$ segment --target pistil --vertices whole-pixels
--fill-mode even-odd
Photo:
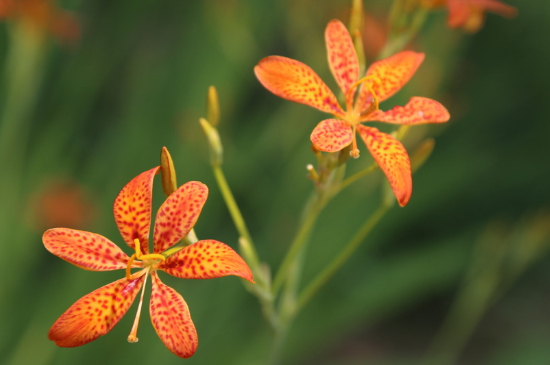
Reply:
[[[139,322],[142,306],[144,295],[145,287],[146,285],[149,272],[149,268],[146,269],[145,277],[139,302],[136,316],[132,327],[131,332],[127,338],[128,342],[133,343],[138,342],[137,332],[138,328]]]

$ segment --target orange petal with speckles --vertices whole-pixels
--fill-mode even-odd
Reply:
[[[327,26],[325,33],[325,39],[328,57],[329,66],[339,86],[346,97],[346,101],[350,106],[353,103],[354,93],[348,92],[349,88],[358,81],[359,73],[359,64],[357,55],[350,35],[346,27],[338,20],[332,20]]]
[[[448,21],[448,25],[453,28],[462,27],[467,31],[474,32],[478,31],[484,23],[486,11],[498,14],[505,17],[510,18],[514,17],[517,13],[517,9],[511,6],[495,0],[448,0],[447,4],[449,12]]]
[[[404,147],[398,140],[387,134],[382,132],[375,128],[358,125],[357,130],[368,148],[373,157],[386,176],[395,195],[400,206],[405,206],[408,202],[412,193],[412,181],[410,161],[407,152]]]
[[[174,245],[188,234],[195,224],[205,203],[208,196],[208,189],[206,185],[196,181],[191,181],[181,186],[168,197],[158,210],[155,222],[154,237],[154,253],[160,253]]]
[[[48,251],[72,264],[84,269],[94,271],[106,271],[126,268],[129,257],[116,245],[105,237],[94,233],[64,228],[55,228],[45,232],[43,236],[43,243]]]
[[[334,94],[315,72],[308,66],[298,61],[288,58],[280,56],[270,56],[262,59],[254,69],[255,74],[264,87],[276,95],[285,99],[311,106],[325,112],[341,117],[345,116]]]
[[[218,241],[212,240],[201,240],[180,250],[166,259],[158,268],[169,274],[184,279],[206,279],[217,278],[232,275],[238,276],[253,283],[253,277],[250,269],[244,260],[230,247]]]
[[[128,310],[134,300],[142,285],[144,276],[132,280],[122,279],[104,286],[86,295],[73,304],[65,313],[61,315],[51,328],[47,337],[61,347],[74,347],[83,345],[94,340],[110,331]]]
[[[350,126],[346,121],[338,119],[328,119],[322,121],[316,126],[311,135],[310,138],[315,148],[321,151],[328,152],[336,152],[348,146],[352,142],[353,136],[352,130]]]
[[[403,51],[385,59],[373,63],[367,71],[366,76],[374,76],[380,80],[379,85],[372,80],[365,81],[370,84],[377,97],[379,102],[384,101],[401,89],[410,79],[414,74],[424,59],[424,54],[411,51]],[[361,87],[356,103],[356,111],[362,111],[370,107],[372,96],[367,87]]]
[[[113,210],[116,223],[121,234],[126,243],[133,249],[135,249],[134,239],[138,238],[141,245],[141,252],[145,254],[149,252],[148,243],[148,238],[150,229],[152,196],[153,180],[155,175],[158,171],[159,167],[154,168],[142,173],[130,181],[121,191],[115,200]]]
[[[192,321],[188,307],[182,296],[170,287],[162,283],[155,271],[152,275],[152,292],[150,302],[150,315],[153,326],[161,340],[170,351],[181,358],[190,358],[195,352],[198,345],[198,338],[195,327]]]
[[[377,121],[395,124],[400,124],[413,125],[431,123],[439,123],[448,122],[450,115],[446,108],[438,102],[429,98],[419,97],[412,97],[405,106],[397,106],[390,110],[385,112],[380,110],[370,113],[360,120],[363,122],[366,121]]]

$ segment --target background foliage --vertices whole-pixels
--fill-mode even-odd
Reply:
[[[168,146],[175,161],[180,183],[196,179],[209,185],[211,194],[195,230],[200,238],[215,238],[237,248],[237,236],[209,168],[207,147],[197,119],[205,114],[205,95],[209,84],[218,87],[222,113],[220,129],[225,149],[224,168],[264,261],[278,265],[296,228],[296,223],[311,188],[304,166],[314,161],[307,136],[323,115],[307,107],[280,100],[261,87],[251,71],[260,58],[276,53],[300,60],[311,66],[335,89],[326,62],[322,31],[329,19],[349,20],[349,1],[294,0],[290,1],[216,0],[195,1],[143,0],[139,1],[67,0],[60,5],[77,13],[82,29],[82,38],[75,46],[63,46],[50,37],[32,77],[17,79],[21,89],[37,90],[36,98],[12,95],[13,64],[30,59],[23,51],[13,62],[13,21],[0,25],[0,105],[5,125],[12,103],[31,100],[18,119],[19,136],[10,142],[9,158],[1,160],[0,243],[4,257],[0,266],[0,363],[14,365],[151,363],[174,364],[182,362],[166,350],[146,320],[141,325],[138,345],[125,342],[135,313],[135,305],[109,335],[78,349],[59,349],[45,337],[51,323],[79,297],[121,276],[120,272],[94,273],[81,270],[47,253],[40,240],[44,229],[65,225],[99,233],[121,244],[110,209],[116,195],[131,178],[157,164],[161,146]],[[453,119],[446,125],[415,128],[404,144],[414,147],[425,132],[436,136],[435,152],[415,177],[413,198],[405,209],[394,208],[369,237],[361,249],[296,320],[286,351],[285,364],[412,364],[422,357],[460,290],[498,257],[506,256],[496,273],[506,281],[468,342],[459,360],[465,364],[545,364],[550,355],[549,259],[543,247],[548,246],[550,157],[550,88],[549,64],[550,2],[509,0],[520,12],[514,21],[489,15],[485,26],[478,34],[468,35],[446,28],[444,11],[435,12],[410,48],[427,53],[425,62],[408,87],[390,102],[402,104],[412,95],[432,97],[447,106]],[[186,298],[199,333],[200,348],[188,364],[262,364],[268,351],[270,335],[256,301],[234,277],[203,281],[163,279]],[[376,204],[382,173],[362,180],[333,201],[321,217],[311,243],[306,279],[314,275],[348,240]],[[389,2],[365,0],[365,10],[381,20],[387,15]],[[520,257],[534,256],[520,275],[512,275]],[[352,171],[368,166],[368,153],[349,164]],[[157,205],[163,195],[157,181]],[[473,297],[483,298],[483,286]]]

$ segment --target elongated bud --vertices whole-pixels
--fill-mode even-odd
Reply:
[[[364,73],[366,63],[362,38],[361,31],[363,29],[364,19],[363,0],[352,0],[352,7],[350,16],[349,29],[350,34],[352,38],[358,59],[360,68],[360,76]]]
[[[176,174],[172,158],[167,148],[163,147],[161,151],[161,157],[160,155],[161,165],[161,173],[162,187],[164,192],[167,197],[171,195],[177,188]]]
[[[392,136],[401,141],[405,138],[409,131],[411,126],[409,125],[401,125],[397,130],[392,133]]]
[[[211,164],[215,166],[221,166],[223,159],[223,149],[219,135],[217,129],[210,124],[206,119],[200,117],[199,121],[208,141],[210,149]]]
[[[217,127],[219,123],[220,115],[220,111],[218,95],[217,90],[214,86],[210,86],[208,90],[207,101],[207,119],[213,127]]]
[[[410,159],[411,163],[411,168],[413,172],[414,172],[420,168],[430,156],[433,151],[435,143],[434,139],[430,138],[422,142],[422,144],[415,150]]]

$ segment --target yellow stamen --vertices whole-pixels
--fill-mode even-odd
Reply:
[[[160,254],[150,254],[142,255],[141,253],[141,249],[139,239],[135,238],[134,241],[136,253],[136,258],[139,260],[155,259],[163,261],[167,258],[164,255]]]
[[[133,254],[128,261],[128,262],[126,270],[126,276],[127,280],[131,280],[131,270],[130,272],[134,259],[136,258],[136,254]]]
[[[352,142],[352,147],[350,151],[350,156],[356,159],[359,158],[359,154],[360,152],[358,148],[357,149],[356,134],[356,127],[357,126],[353,125],[352,130],[353,137]]]
[[[164,261],[166,258],[166,256],[159,254],[153,254],[141,255],[141,248],[140,243],[138,238],[134,239],[135,249],[136,253],[133,254],[128,261],[126,269],[126,280],[132,280],[131,271],[132,265],[135,260],[141,260],[139,261],[148,260],[157,260]]]
[[[370,81],[371,81],[376,85],[380,85],[381,81],[379,77],[374,75],[370,75],[364,77],[360,79],[350,87],[347,91],[346,96],[346,100],[350,99],[352,93],[355,92],[355,88],[361,84],[365,83],[366,86],[370,93],[372,94],[376,104],[376,108],[378,108],[378,99],[375,94],[372,87],[372,86],[365,82]],[[351,110],[351,105],[347,105],[349,111],[350,108]]]
[[[149,272],[148,268],[146,272],[139,303],[138,306],[137,313],[132,327],[131,332],[127,338],[128,342],[133,343],[138,342],[137,333],[139,322],[141,311],[144,295],[145,288]]]

